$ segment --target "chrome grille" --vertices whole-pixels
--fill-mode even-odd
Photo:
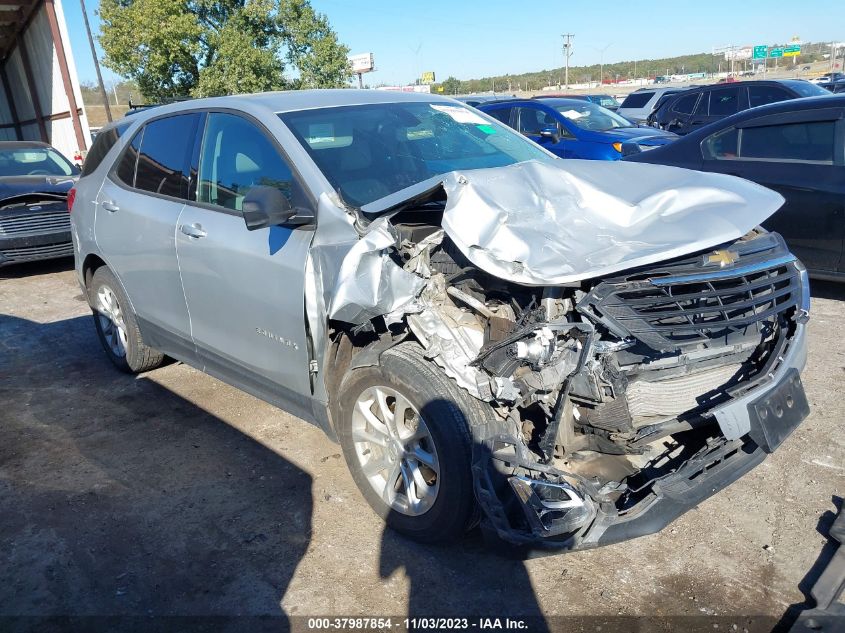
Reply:
[[[39,213],[10,217],[0,217],[0,237],[6,237],[26,235],[32,235],[70,231],[70,215],[66,210],[50,213]]]
[[[635,338],[653,349],[660,351],[676,351],[716,341],[722,344],[760,337],[774,331],[782,314],[800,305],[802,297],[801,276],[794,257],[783,248],[775,247],[762,252],[758,249],[728,268],[708,270],[701,263],[693,265],[690,258],[676,264],[639,272],[626,278],[610,280],[595,287],[579,305],[580,309],[593,319],[605,323],[618,335]]]
[[[73,244],[69,241],[64,243],[40,246],[6,249],[0,250],[0,263],[8,264],[18,262],[23,262],[44,259],[49,259],[73,255]]]

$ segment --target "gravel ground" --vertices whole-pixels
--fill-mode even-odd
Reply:
[[[176,363],[134,378],[115,371],[101,350],[69,261],[0,269],[0,616],[279,616],[271,621],[307,631],[307,621],[296,616],[331,615],[387,616],[436,615],[544,616],[552,629],[558,616],[724,616],[723,630],[767,630],[805,598],[802,590],[825,560],[826,529],[845,491],[845,437],[842,432],[845,353],[841,322],[845,285],[814,284],[809,363],[803,378],[813,413],[762,466],[656,535],[592,551],[521,561],[495,555],[473,534],[457,547],[420,547],[386,531],[358,494],[337,447],[317,429],[189,367]],[[40,621],[5,618],[0,627],[37,628]]]

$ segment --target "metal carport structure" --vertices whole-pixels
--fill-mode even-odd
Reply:
[[[68,33],[60,0],[0,0],[0,140],[38,140],[50,143],[72,160],[76,152],[84,152],[90,145],[90,132],[82,101],[80,88],[75,65],[70,47]]]

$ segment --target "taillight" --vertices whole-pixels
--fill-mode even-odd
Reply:
[[[72,211],[73,205],[75,201],[76,193],[76,188],[72,188],[68,191],[67,198],[67,202],[68,212],[71,213]]]

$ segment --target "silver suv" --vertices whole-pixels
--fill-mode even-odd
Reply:
[[[123,372],[154,370],[167,354],[318,425],[341,444],[352,475],[368,503],[394,528],[425,542],[455,539],[480,521],[485,533],[516,546],[567,549],[589,548],[654,532],[763,461],[809,413],[801,382],[809,302],[806,272],[777,235],[755,227],[783,203],[779,195],[741,179],[654,165],[560,160],[486,115],[446,97],[342,90],[277,93],[201,100],[151,108],[102,131],[88,157],[71,212],[76,265],[105,354]]]

